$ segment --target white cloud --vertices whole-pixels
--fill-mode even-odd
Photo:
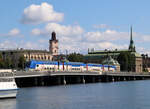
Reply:
[[[20,34],[20,30],[16,28],[12,29],[7,33],[3,34],[0,34],[0,37],[7,37],[18,36],[22,36],[20,37],[24,36]]]
[[[62,25],[55,23],[51,23],[47,24],[47,26],[45,27],[45,31],[48,32],[54,31],[59,34],[62,35],[66,36],[75,35],[79,35],[83,33],[83,30],[80,26],[76,25],[72,25],[74,26],[68,25],[69,26]]]
[[[75,25],[71,26],[73,25],[67,25],[69,26],[62,25],[55,23],[48,23],[45,27],[44,29],[34,29],[30,32],[34,35],[50,35],[52,31],[55,31],[57,35],[58,34],[60,36],[65,36],[63,37],[68,36],[76,36],[81,35],[84,31],[79,25]]]
[[[150,57],[150,49],[148,49],[144,47],[137,46],[136,49],[137,52],[141,54],[148,54]]]
[[[45,44],[39,44],[39,43],[35,41],[36,42],[26,41],[22,41],[18,42],[7,40],[6,40],[0,43],[0,49],[3,50],[18,49],[18,48],[29,49],[38,49],[39,51],[39,49],[43,50],[44,49],[45,50],[46,49]]]
[[[142,39],[139,41],[144,42],[150,42],[150,35],[142,35],[144,36],[138,38]]]
[[[31,32],[32,34],[38,36],[36,35],[41,35],[42,33],[40,29],[33,29]]]
[[[8,34],[8,36],[15,36],[20,34],[20,30],[16,28],[15,28],[11,30],[10,30]]]
[[[114,41],[123,40],[129,40],[129,33],[124,32],[120,32],[112,30],[107,30],[103,32],[98,31],[86,32],[83,29],[83,28],[78,25],[71,25],[65,26],[67,25],[62,25],[55,23],[50,23],[46,25],[44,29],[33,29],[31,33],[34,35],[46,35],[50,36],[52,31],[55,31],[58,39],[59,41],[59,47],[61,50],[62,51],[66,51],[67,48],[69,52],[70,51],[74,51],[87,52],[88,47],[89,48],[104,49],[124,49],[128,48],[128,45],[124,44],[118,45],[120,44],[115,44]]]
[[[105,41],[109,41],[124,40],[129,40],[129,34],[125,32],[119,32],[112,30],[107,30],[103,32],[98,31],[94,32],[87,32],[84,37],[86,38],[83,38],[89,42],[96,42]]]
[[[22,17],[21,22],[25,24],[38,24],[46,22],[59,22],[63,20],[64,14],[62,13],[55,12],[52,5],[45,2],[43,3],[40,4],[42,5],[37,5],[33,4],[28,7],[24,9],[24,12]]]
[[[7,40],[5,42],[4,40],[1,44],[0,42],[0,49],[3,49],[1,50],[6,49],[12,49],[17,48],[17,44],[14,42]]]

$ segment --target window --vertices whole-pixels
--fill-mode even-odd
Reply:
[[[38,67],[39,67],[39,65],[35,65]]]

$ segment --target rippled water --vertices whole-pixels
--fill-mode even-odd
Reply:
[[[15,99],[6,99],[0,100],[0,109],[150,109],[150,80],[145,80],[147,81],[134,81],[124,82],[104,83],[89,84],[69,85],[63,86],[43,87],[22,88],[18,91],[17,98]]]

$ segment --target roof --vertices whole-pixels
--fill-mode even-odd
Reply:
[[[117,60],[114,60],[110,55],[109,58],[105,59],[102,63],[102,64],[115,65],[120,65]]]
[[[94,51],[96,50],[92,51],[89,51],[88,54],[96,54],[101,53],[101,54],[114,53],[126,52],[130,52],[129,51],[128,49],[116,50],[118,49],[114,50],[98,50]]]
[[[24,49],[15,49],[13,50],[0,50],[0,52],[8,52],[21,53],[26,53],[24,52],[31,53],[51,53],[49,51],[45,50],[38,50]]]

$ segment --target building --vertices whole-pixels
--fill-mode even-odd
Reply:
[[[148,54],[142,54],[143,64],[143,71],[148,72],[150,72],[150,57],[148,57]]]
[[[56,33],[54,32],[52,32],[52,36],[50,41],[49,39],[49,50],[51,55],[56,56],[58,55],[58,40],[56,38]]]
[[[110,56],[114,59],[117,60],[117,59],[120,54],[120,53],[125,52],[125,53],[129,53],[133,56],[134,60],[135,61],[131,63],[133,63],[131,67],[132,71],[137,72],[141,72],[143,71],[142,66],[143,66],[142,63],[142,56],[138,53],[136,52],[136,48],[134,44],[132,33],[132,26],[131,28],[130,41],[129,48],[124,50],[117,50],[119,49],[112,50],[108,50],[106,49],[102,51],[93,50],[95,49],[88,50],[88,54],[84,56],[84,61],[87,63],[98,63],[102,64],[104,60]]]
[[[49,41],[49,51],[45,50],[39,50],[23,49],[24,48],[13,50],[1,50],[0,52],[2,55],[3,59],[11,58],[10,59],[13,63],[14,61],[14,66],[17,67],[18,61],[21,56],[23,56],[26,61],[35,60],[37,60],[52,61],[54,57],[58,55],[58,40],[56,38],[56,34],[57,33],[53,32],[52,31],[51,38]]]

